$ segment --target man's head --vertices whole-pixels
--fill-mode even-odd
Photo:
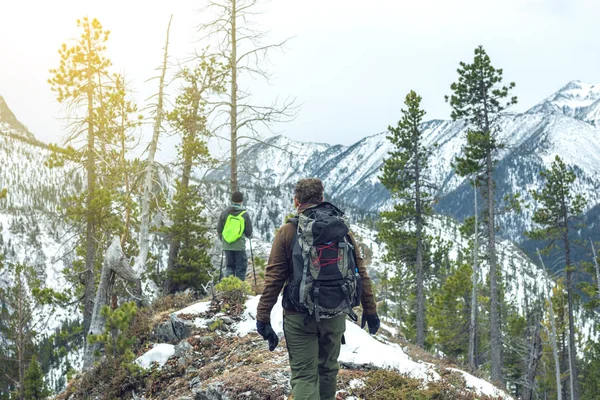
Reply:
[[[320,179],[312,178],[308,178],[299,180],[295,186],[294,203],[296,207],[297,207],[303,204],[318,204],[324,201],[323,195],[324,191],[324,187],[322,182]]]
[[[243,193],[237,191],[232,194],[231,199],[232,203],[237,204],[242,204],[244,200]]]

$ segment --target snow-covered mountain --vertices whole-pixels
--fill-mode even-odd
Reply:
[[[597,126],[600,121],[600,84],[596,84],[584,83],[580,81],[572,81],[555,93],[528,111],[531,113],[541,112],[560,113],[587,122]]]
[[[500,155],[496,174],[497,198],[500,203],[504,196],[520,193],[526,202],[532,199],[528,191],[540,188],[543,183],[539,177],[539,172],[550,165],[556,155],[560,155],[565,162],[575,167],[578,173],[577,190],[588,198],[588,210],[600,202],[600,126],[594,125],[600,115],[600,86],[573,81],[525,113],[505,115],[499,122],[500,140],[507,146]],[[389,204],[390,195],[378,180],[383,162],[390,148],[385,132],[364,138],[351,146],[332,145],[298,142],[282,136],[273,137],[249,147],[239,156],[240,182],[248,182],[265,188],[293,184],[301,177],[318,177],[324,181],[327,196],[363,212],[376,212]],[[455,174],[452,168],[452,162],[465,144],[466,124],[461,121],[431,120],[422,125],[426,143],[438,145],[431,160],[431,178],[439,189],[439,212],[459,219],[472,214],[472,189],[466,181]],[[522,232],[530,228],[531,210],[526,210],[520,215],[504,215],[499,222],[505,237],[520,241]],[[225,168],[210,175],[208,179],[219,180],[227,178],[229,169]]]

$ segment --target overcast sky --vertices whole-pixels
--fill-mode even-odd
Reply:
[[[504,68],[506,80],[515,81],[520,103],[515,110],[525,110],[573,79],[600,83],[600,22],[600,0],[313,0],[291,1],[277,0],[265,5],[259,23],[275,41],[294,35],[285,53],[272,55],[274,78],[271,87],[242,80],[241,85],[253,86],[258,101],[266,103],[278,95],[296,97],[302,107],[296,120],[274,128],[295,139],[350,144],[365,136],[382,131],[396,122],[406,93],[412,89],[422,95],[428,118],[448,118],[449,110],[443,99],[455,77],[459,61],[471,61],[476,45],[483,44],[496,67]],[[196,41],[195,25],[203,18],[198,12],[204,0],[143,1],[139,0],[74,0],[34,1],[5,1],[0,8],[0,93],[17,116],[40,140],[58,142],[65,134],[61,111],[47,83],[49,69],[58,66],[57,50],[62,43],[77,35],[76,19],[86,15],[98,18],[111,35],[108,47],[115,71],[125,73],[141,103],[154,89],[155,83],[145,83],[160,62],[165,30],[170,13],[174,14],[172,33],[172,56],[183,58],[202,45]]]

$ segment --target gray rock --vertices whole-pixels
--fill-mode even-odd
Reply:
[[[198,377],[194,377],[189,383],[189,387],[192,388],[194,388],[200,385],[201,383],[201,379]]]
[[[178,317],[174,314],[171,314],[170,317],[173,330],[177,338],[180,340],[186,339],[190,336],[191,332],[194,327],[193,322],[188,320],[184,320]]]
[[[152,336],[155,341],[161,343],[170,343],[177,342],[178,340],[173,328],[171,321],[167,321],[160,324],[155,327]]]
[[[201,344],[206,345],[214,343],[215,340],[214,337],[210,336],[205,336],[201,338],[200,341]]]
[[[227,316],[224,316],[220,318],[223,322],[223,323],[227,325],[231,325],[234,324],[234,320]]]
[[[215,384],[210,384],[204,389],[199,390],[195,392],[195,400],[230,400],[231,398],[223,393],[222,387],[222,383],[213,383]]]
[[[193,348],[190,343],[184,340],[184,341],[175,346],[174,351],[175,358],[176,357],[181,357],[185,355],[193,350]]]
[[[177,399],[179,400],[193,400],[193,398],[189,396],[182,396]]]

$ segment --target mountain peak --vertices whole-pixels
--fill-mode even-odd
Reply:
[[[14,114],[10,109],[2,96],[0,96],[0,132],[4,132],[16,134],[28,139],[35,139],[34,135],[18,120]]]
[[[530,109],[528,113],[545,112],[561,113],[578,119],[587,120],[588,108],[596,106],[600,100],[600,84],[589,83],[578,80],[574,80],[569,82],[559,90]]]

